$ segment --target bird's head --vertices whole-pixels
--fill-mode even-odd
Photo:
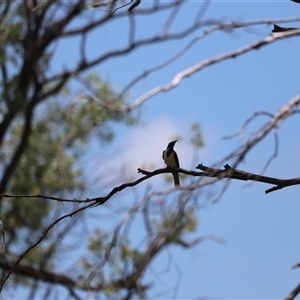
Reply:
[[[172,141],[168,144],[167,149],[171,149],[169,148],[173,149],[173,146],[174,148],[176,141],[177,143],[177,140],[173,140],[175,141]]]

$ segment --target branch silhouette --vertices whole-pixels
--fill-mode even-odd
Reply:
[[[291,292],[284,300],[291,300],[295,299],[295,298],[300,292],[300,282]]]
[[[300,184],[300,177],[288,179],[283,179],[272,177],[264,176],[233,168],[229,164],[225,164],[223,169],[212,168],[206,166],[201,163],[195,168],[202,170],[202,172],[184,169],[182,168],[175,169],[177,172],[196,177],[212,177],[221,179],[223,178],[227,178],[246,181],[253,181],[266,183],[275,185],[275,186],[265,191],[266,194],[289,186]],[[52,200],[61,202],[82,203],[91,203],[83,209],[94,206],[103,204],[109,200],[115,194],[129,187],[133,187],[146,180],[154,176],[168,173],[172,173],[174,169],[165,168],[149,171],[138,168],[138,173],[146,175],[134,181],[122,184],[113,188],[106,196],[100,197],[81,199],[71,199],[49,196],[38,194],[30,195],[22,194],[18,195],[6,194],[0,194],[1,197],[12,198],[38,198]],[[79,209],[66,216],[70,216],[82,210],[82,209]],[[184,189],[183,187],[178,189]]]
[[[300,177],[289,179],[282,179],[271,177],[264,176],[240,170],[233,168],[227,164],[224,167],[224,169],[211,168],[203,165],[204,164],[200,164],[195,168],[202,170],[203,172],[192,171],[179,168],[175,170],[181,173],[188,175],[204,177],[225,178],[247,181],[254,181],[266,183],[275,185],[275,186],[265,191],[266,194],[289,186],[296,185],[300,184]],[[140,169],[138,169],[139,172],[149,177],[149,178],[158,174],[165,173],[167,169],[160,169],[150,172]],[[172,172],[169,169],[168,172]],[[160,172],[163,170],[165,172]]]
[[[273,34],[271,35],[240,48],[233,51],[228,52],[200,62],[193,65],[188,68],[177,73],[170,82],[162,85],[159,85],[155,87],[138,97],[133,103],[128,106],[128,112],[140,106],[149,99],[160,93],[170,91],[176,87],[180,84],[182,80],[198,72],[206,67],[216,64],[220,62],[228,59],[232,59],[245,54],[253,50],[257,50],[274,42],[282,39],[294,36],[300,35],[300,29],[296,29],[288,31]],[[138,79],[134,79],[134,83],[141,78],[136,78]]]
[[[16,269],[21,260],[35,247],[43,240],[51,229],[61,221],[76,214],[85,210],[105,203],[113,196],[117,193],[129,187],[133,187],[146,180],[154,176],[168,173],[172,173],[173,169],[167,168],[159,169],[152,171],[148,171],[138,168],[138,173],[144,174],[144,176],[132,182],[122,184],[114,188],[104,197],[88,198],[83,200],[75,199],[68,199],[55,197],[51,197],[38,194],[34,195],[18,195],[2,194],[0,196],[12,198],[12,197],[19,198],[39,198],[65,202],[85,203],[86,205],[62,216],[57,219],[48,226],[34,244],[23,252],[12,266],[8,273],[1,283],[0,286],[0,292],[2,289],[4,284],[10,276]],[[300,184],[300,177],[289,179],[282,179],[264,176],[236,169],[226,164],[223,169],[212,168],[206,166],[201,163],[196,168],[202,170],[200,171],[187,170],[181,168],[175,169],[180,173],[197,177],[210,177],[222,179],[223,178],[227,178],[246,181],[255,181],[275,185],[275,186],[265,191],[266,194],[289,186]],[[181,240],[180,244],[187,246]],[[178,189],[186,189],[182,187]]]
[[[291,300],[295,299],[295,298],[300,292],[300,282],[290,293],[289,295],[284,298],[284,300]],[[300,268],[300,263],[296,263],[296,264],[292,266],[292,269]]]
[[[208,36],[216,32],[222,31],[226,32],[231,31],[235,29],[258,25],[267,24],[292,22],[300,20],[300,18],[285,18],[287,19],[279,18],[281,19],[259,20],[250,21],[242,22],[234,22],[222,23],[218,20],[212,20],[202,21],[203,26],[211,26],[204,30],[199,34],[198,34],[188,42],[187,42],[185,46],[173,55],[166,60],[162,62],[155,66],[143,71],[143,72],[130,81],[123,89],[120,93],[119,97],[124,97],[127,92],[137,83],[151,74],[164,68],[171,64],[177,60],[182,56],[188,52],[196,43]]]

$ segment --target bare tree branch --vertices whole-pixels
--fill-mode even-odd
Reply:
[[[47,227],[42,234],[35,243],[28,248],[23,252],[12,266],[8,273],[1,282],[0,285],[0,292],[1,292],[5,283],[13,272],[14,272],[16,268],[19,264],[22,259],[33,249],[39,244],[41,243],[51,229],[57,224],[61,221],[74,215],[92,206],[93,205],[89,204],[73,211],[73,212],[64,215],[58,218]]]
[[[3,193],[5,190],[9,179],[14,170],[18,163],[24,151],[24,150],[27,146],[29,138],[31,131],[31,124],[33,113],[33,107],[34,106],[30,105],[26,112],[26,115],[24,123],[24,127],[22,135],[21,140],[13,156],[13,157],[5,169],[2,176],[0,184],[0,193]]]
[[[157,43],[165,42],[170,40],[174,40],[182,38],[188,35],[194,31],[203,24],[199,21],[198,23],[187,27],[179,32],[171,34],[164,36],[163,33],[150,37],[131,42],[129,41],[128,45],[121,49],[117,49],[106,53],[99,56],[89,61],[83,62],[85,61],[80,61],[76,67],[72,69],[55,74],[45,80],[45,84],[53,83],[59,81],[64,78],[68,78],[72,75],[76,74],[90,68],[103,62],[111,58],[120,56],[126,54],[130,52],[134,49],[136,49],[141,46],[145,46],[150,44]]]
[[[142,95],[135,100],[127,109],[128,110],[134,109],[142,104],[154,96],[162,92],[166,92],[171,90],[178,86],[184,78],[186,78],[198,72],[204,68],[220,62],[231,58],[235,58],[244,54],[250,51],[256,50],[272,43],[275,41],[286,38],[300,35],[300,29],[293,30],[272,35],[248,45],[241,48],[206,60],[198,63],[176,74],[172,81],[168,84],[162,85],[157,86]]]
[[[120,18],[125,16],[127,17],[128,16],[128,12],[120,12],[116,14],[110,14],[114,7],[110,7],[108,10],[109,13],[104,17],[101,17],[95,21],[91,22],[88,22],[88,24],[84,26],[79,26],[81,27],[65,30],[62,34],[62,36],[67,36],[80,35],[85,32],[89,31],[101,25],[109,19],[112,18],[117,19],[115,18]],[[172,2],[164,4],[161,4],[158,6],[154,4],[152,8],[146,9],[142,9],[134,12],[135,15],[145,15],[152,14],[156,12],[160,12],[166,10],[168,10],[176,5]],[[110,1],[110,5],[111,4],[115,3],[115,1]]]
[[[227,178],[246,181],[253,181],[276,185],[276,186],[270,189],[266,190],[266,194],[276,190],[291,186],[300,184],[300,177],[288,179],[282,179],[264,176],[235,169],[226,164],[223,169],[218,169],[205,166],[203,164],[199,164],[196,168],[201,170],[204,172],[199,172],[191,170],[182,169],[182,168],[175,169],[177,172],[196,177],[210,177],[222,179]],[[128,187],[132,187],[154,176],[173,172],[174,170],[168,168],[153,170],[155,171],[148,171],[138,168],[138,172],[146,175],[134,181],[122,184],[112,189],[106,196],[93,198],[87,198],[83,200],[75,199],[70,199],[40,195],[41,194],[33,195],[17,195],[1,194],[0,196],[10,198],[40,198],[64,202],[79,203],[90,203],[89,205],[74,212],[66,216],[70,216],[84,209],[97,205],[101,205],[108,201],[112,196]],[[186,189],[184,188],[176,188],[179,189]]]
[[[130,12],[138,6],[141,2],[141,0],[135,0],[133,4],[129,7],[128,11]],[[129,2],[131,3],[134,1]]]
[[[291,115],[299,113],[298,107],[300,103],[300,94],[298,94],[285,105],[280,108],[277,114],[275,114],[273,118],[265,125],[260,128],[249,137],[249,138],[239,149],[232,152],[221,161],[226,161],[231,159],[235,156],[237,158],[234,163],[233,167],[235,168],[245,157],[247,153],[265,137],[273,130],[277,130],[284,120],[291,116]]]
[[[61,284],[67,286],[76,286],[76,282],[71,279],[71,278],[64,275],[43,270],[39,270],[30,266],[27,266],[22,264],[18,264],[14,269],[14,272],[21,275],[39,280],[52,283],[55,284]],[[0,261],[0,267],[6,270],[11,270],[14,266],[13,264],[3,260],[4,261]]]
[[[221,30],[226,31],[231,31],[231,30],[250,26],[266,24],[272,24],[275,22],[279,23],[280,22],[288,22],[299,21],[300,18],[290,18],[288,19],[261,20],[250,21],[246,22],[237,22],[221,23],[217,20],[202,21],[204,27],[205,26],[213,24],[210,28],[206,29],[188,42],[184,47],[175,54],[169,58],[165,61],[157,65],[146,70],[142,73],[130,81],[123,89],[120,93],[120,97],[123,97],[129,90],[131,88],[142,79],[145,78],[152,73],[161,69],[176,61],[178,59],[183,55],[196,44],[196,43],[209,35]]]
[[[300,268],[300,263],[298,263],[294,265],[293,264],[292,269],[299,268]]]
[[[193,247],[198,244],[204,241],[210,240],[215,242],[218,243],[223,243],[224,241],[223,239],[217,236],[209,234],[207,234],[190,241],[185,241],[181,239],[176,240],[176,243],[185,248],[189,248]]]
[[[300,292],[300,282],[291,292],[284,300],[291,300],[295,299],[295,298]]]

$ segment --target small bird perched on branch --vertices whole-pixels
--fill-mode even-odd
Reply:
[[[178,158],[177,154],[174,150],[175,143],[178,141],[176,140],[169,143],[166,150],[163,151],[162,156],[163,159],[168,168],[175,169],[180,167]],[[174,179],[175,188],[180,186],[179,176],[178,172],[172,172]]]

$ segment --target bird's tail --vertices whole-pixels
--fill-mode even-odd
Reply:
[[[180,185],[179,177],[179,173],[177,172],[172,172],[174,180],[175,187],[179,187]]]

